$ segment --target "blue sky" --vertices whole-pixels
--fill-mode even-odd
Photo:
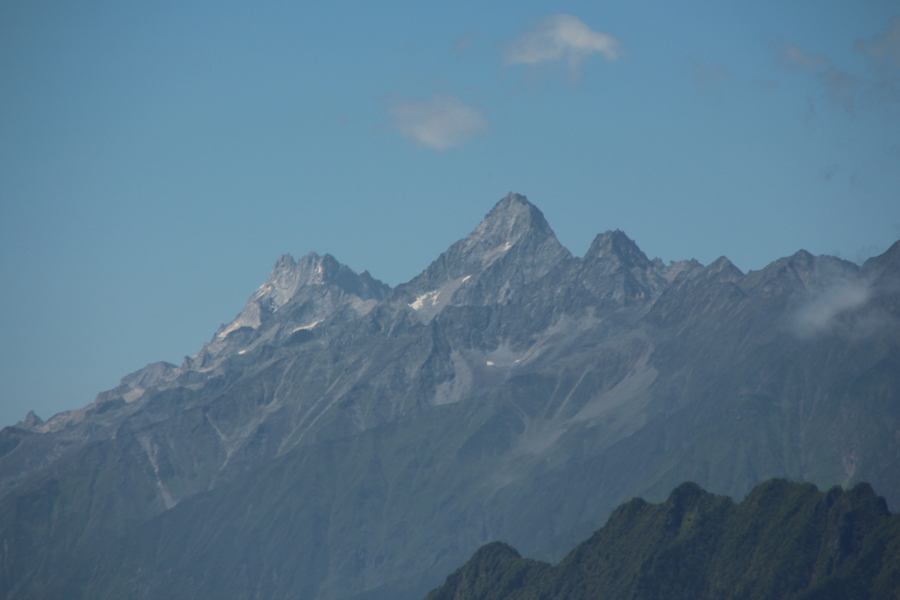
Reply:
[[[52,2],[11,0],[0,4],[0,260],[0,426],[14,424],[32,408],[42,417],[85,405],[128,373],[160,359],[178,364],[233,318],[282,253],[325,252],[394,286],[413,277],[450,244],[468,233],[507,191],[522,193],[541,208],[563,244],[580,256],[598,232],[622,228],[651,257],[712,261],[724,254],[746,272],[803,248],[815,254],[833,254],[859,262],[900,240],[900,6],[895,2],[588,2],[402,3]]]

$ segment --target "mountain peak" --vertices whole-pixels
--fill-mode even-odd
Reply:
[[[428,299],[430,310],[419,314],[435,314],[454,297],[453,303],[476,304],[507,301],[515,286],[532,281],[542,276],[561,261],[572,256],[559,242],[540,210],[521,195],[510,192],[489,211],[483,220],[469,235],[453,244],[422,273],[405,285],[401,294],[418,299],[409,305],[418,311]]]
[[[498,201],[472,233],[466,239],[471,247],[487,238],[513,243],[530,231],[537,231],[544,235],[553,233],[542,212],[523,195],[509,192],[507,196]]]
[[[222,326],[214,339],[223,339],[231,332],[241,327],[258,328],[266,318],[287,304],[306,286],[334,285],[340,288],[341,292],[355,295],[361,300],[381,300],[391,288],[365,271],[359,275],[329,254],[320,255],[315,252],[310,252],[295,262],[291,254],[283,254],[277,261],[265,283],[257,289],[247,302],[242,312],[231,323]]]
[[[639,249],[636,243],[623,232],[617,229],[596,236],[584,258],[587,263],[598,260],[614,260],[620,262],[628,268],[634,267],[647,268],[650,264],[649,258]]]
[[[876,278],[887,277],[897,277],[900,273],[900,239],[886,251],[880,255],[871,257],[865,261],[862,267],[863,272]]]
[[[524,209],[540,211],[528,200],[526,196],[510,191],[507,195],[499,200],[489,212],[488,216],[494,213],[500,213],[520,211]]]
[[[287,269],[292,269],[296,264],[291,254],[287,253],[280,256],[275,265],[273,271],[279,271]]]
[[[620,230],[614,230],[597,235],[584,257],[580,260],[579,277],[584,287],[596,297],[613,301],[616,305],[631,304],[645,304],[657,296],[659,291],[666,285],[663,267],[649,260],[633,240]]]
[[[309,285],[333,284],[364,299],[372,298],[381,299],[389,289],[387,285],[375,279],[366,271],[358,274],[329,254],[320,255],[315,252],[310,252],[295,262],[291,254],[284,254],[277,261],[268,279],[257,291],[251,299],[264,302],[273,310],[281,307],[293,297],[301,287]]]
[[[744,273],[727,258],[723,255],[718,258],[705,268],[706,277],[726,280],[730,281],[734,281],[744,277]]]
[[[483,220],[469,235],[452,246],[448,251],[466,256],[470,260],[480,262],[482,267],[486,267],[502,257],[514,246],[521,242],[542,244],[547,243],[569,254],[559,243],[541,211],[524,196],[509,191],[509,194],[496,203]]]
[[[30,410],[27,414],[24,420],[17,423],[16,426],[18,428],[27,430],[32,431],[44,423],[44,422],[40,417],[35,414],[33,410]]]

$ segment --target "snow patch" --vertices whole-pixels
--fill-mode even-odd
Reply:
[[[246,304],[244,309],[238,316],[238,317],[220,331],[216,337],[219,339],[223,339],[231,332],[241,327],[250,327],[256,330],[261,325],[260,312],[260,308],[258,303],[251,300]]]
[[[144,451],[153,469],[157,487],[167,509],[173,508],[177,503],[173,498],[169,490],[161,478],[158,457],[159,449],[158,445],[145,436],[139,438],[140,446]]]
[[[293,329],[291,333],[294,333],[301,330],[306,330],[314,328],[317,325],[323,321],[323,319],[320,319],[310,324],[306,325],[299,326]]]
[[[482,264],[485,268],[497,260],[511,249],[516,240],[509,240],[504,243],[505,244],[499,245],[484,253],[481,258]]]
[[[432,306],[437,305],[437,300],[441,293],[441,290],[427,292],[418,297],[413,303],[407,305],[417,311],[425,307],[427,302]]]
[[[139,387],[135,387],[137,388],[133,388],[125,394],[124,394],[123,398],[127,404],[129,404],[140,398],[144,394],[145,390]]]
[[[449,280],[438,288],[421,294],[412,302],[407,305],[416,312],[419,319],[427,323],[442,310],[445,306],[451,302],[454,294],[464,283],[472,277],[473,276],[469,275]]]
[[[236,319],[224,329],[218,333],[217,338],[224,339],[228,334],[241,326]]]

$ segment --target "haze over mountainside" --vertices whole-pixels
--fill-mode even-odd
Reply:
[[[33,415],[0,433],[0,535],[4,550],[0,596],[8,598],[243,598],[420,598],[487,541],[503,539],[530,556],[558,559],[605,521],[614,507],[636,495],[658,502],[684,480],[738,499],[772,476],[810,482],[823,487],[869,482],[894,510],[900,503],[900,242],[862,265],[802,251],[746,275],[723,257],[710,264],[650,260],[621,230],[598,235],[584,257],[576,258],[560,245],[541,212],[521,195],[509,193],[469,235],[453,245],[412,281],[391,289],[365,272],[358,275],[329,255],[283,256],[237,317],[179,366],[158,362],[132,374],[89,406],[41,421]]]

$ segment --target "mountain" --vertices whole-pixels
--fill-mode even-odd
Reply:
[[[884,502],[864,483],[844,492],[839,486],[821,493],[812,485],[771,479],[756,487],[737,505],[730,498],[706,493],[697,484],[685,483],[676,488],[664,503],[653,505],[636,498],[618,507],[604,527],[574,549],[557,566],[522,558],[515,549],[498,541],[482,547],[440,587],[428,594],[425,600],[628,599],[710,600],[720,598],[836,599],[860,598],[889,599],[900,595],[900,515],[890,515]]]
[[[422,273],[407,284],[399,286],[393,297],[412,300],[409,305],[424,319],[429,319],[447,305],[488,305],[509,303],[515,292],[540,279],[572,258],[570,253],[560,244],[540,211],[523,197],[511,193],[497,204],[471,234],[454,244]]]
[[[241,312],[180,366],[159,362],[134,373],[86,407],[41,420],[33,415],[0,433],[0,537],[4,543],[0,598],[232,597],[237,598],[420,598],[490,539],[504,539],[534,557],[557,560],[604,522],[615,506],[635,496],[662,502],[672,488],[689,479],[716,493],[741,498],[761,482],[776,476],[827,487],[870,482],[893,508],[900,505],[900,243],[862,265],[802,251],[746,275],[723,257],[710,264],[652,261],[621,230],[599,234],[585,256],[577,259],[561,246],[540,211],[524,197],[512,193],[498,203],[470,235],[455,243],[412,281],[392,289],[365,273],[357,274],[330,256],[283,257]]]
[[[4,494],[22,481],[71,457],[91,442],[112,440],[125,431],[142,430],[138,437],[153,470],[160,500],[169,508],[184,496],[206,489],[212,482],[211,475],[222,476],[233,454],[241,455],[251,441],[246,434],[260,423],[232,421],[227,424],[250,429],[224,432],[207,413],[205,429],[190,438],[159,442],[155,436],[165,435],[157,425],[193,413],[191,409],[206,405],[210,399],[223,393],[216,386],[248,369],[255,373],[267,364],[265,356],[268,348],[298,345],[313,339],[315,326],[335,320],[350,321],[367,313],[391,288],[364,272],[358,275],[329,255],[319,256],[311,252],[296,263],[290,255],[280,257],[267,281],[249,299],[241,313],[227,325],[222,325],[210,341],[193,357],[186,357],[181,367],[166,363],[154,363],[124,378],[117,388],[100,394],[89,407],[57,414],[46,422],[40,421],[32,413],[15,427],[0,431],[0,494]],[[177,484],[183,491],[170,492],[167,477],[155,477],[159,466],[169,460],[165,447],[170,443],[222,445],[222,464],[198,464],[188,468],[187,480]],[[254,414],[254,418],[265,420],[276,406],[267,403],[267,408]],[[191,453],[204,450],[183,448],[174,451]],[[191,396],[193,403],[181,404],[180,398]],[[254,360],[243,359],[250,352]]]

